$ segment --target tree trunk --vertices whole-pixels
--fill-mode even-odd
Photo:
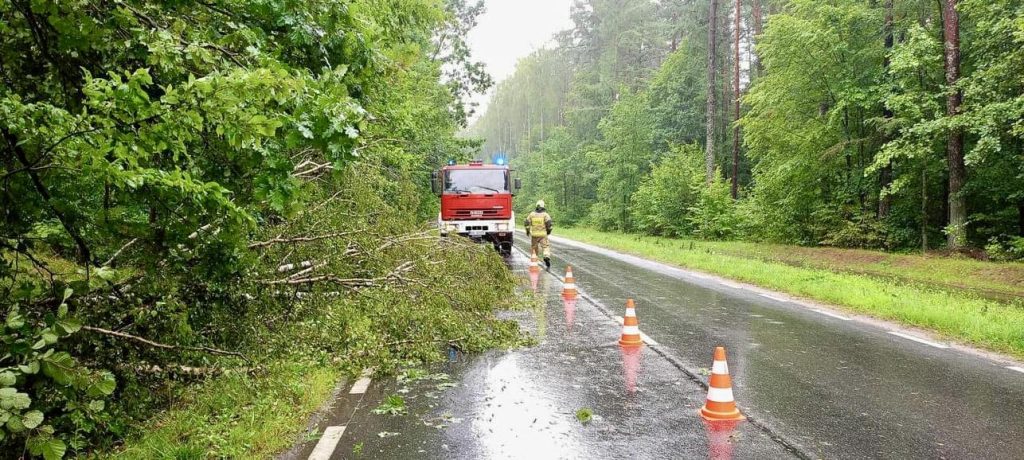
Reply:
[[[718,0],[711,0],[708,21],[707,80],[706,115],[706,147],[705,152],[706,174],[706,181],[709,186],[714,178],[715,160],[714,147],[715,143],[716,89],[716,74],[717,70],[716,59],[717,18]]]
[[[752,10],[754,34],[755,38],[761,36],[763,29],[763,15],[761,5],[761,0],[752,0]],[[754,56],[755,56],[754,61],[758,77],[762,76],[764,71],[760,58],[755,51]],[[750,40],[752,47],[754,44],[754,39]]]
[[[731,195],[734,200],[738,198],[738,175],[739,167],[740,129],[738,123],[740,116],[740,45],[741,9],[741,0],[736,0],[735,7],[733,46],[733,91],[732,95],[734,102],[733,135],[732,167],[731,188]]]
[[[891,159],[879,172],[879,195],[878,212],[877,214],[879,219],[885,219],[890,215],[892,201],[891,197],[888,193],[888,189],[892,182],[893,177],[892,164]],[[888,80],[890,64],[889,51],[890,53],[894,45],[893,28],[893,0],[885,0],[884,41],[886,53],[883,64],[885,79]],[[887,106],[883,106],[883,117],[885,121],[883,129],[883,143],[887,143],[891,137],[889,132],[890,126],[889,122],[893,117],[893,113]]]
[[[1019,236],[1024,237],[1024,199],[1021,199],[1018,203],[1018,218],[1019,232]]]
[[[949,202],[947,246],[953,250],[962,249],[966,243],[966,200],[961,191],[966,179],[966,169],[963,152],[963,134],[961,128],[954,128],[948,133],[947,148],[947,157],[949,176]],[[947,89],[947,117],[956,117],[960,112],[963,94],[955,87],[960,77],[960,58],[959,19],[955,0],[946,0],[943,6],[945,70]]]

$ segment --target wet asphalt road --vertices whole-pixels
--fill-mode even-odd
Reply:
[[[545,272],[539,275],[533,310],[506,313],[543,340],[537,346],[511,351],[497,351],[478,356],[461,357],[435,371],[450,373],[456,386],[448,389],[445,381],[424,380],[413,384],[398,384],[393,378],[375,383],[353,415],[332,459],[361,458],[495,459],[707,458],[712,449],[718,458],[794,458],[793,454],[758,426],[744,422],[731,432],[711,437],[697,414],[707,393],[699,383],[648,346],[633,354],[623,353],[617,343],[622,329],[611,315],[582,298],[569,305],[560,298],[562,285],[556,276]],[[410,414],[402,416],[376,415],[371,411],[379,402],[392,393],[404,396]],[[524,257],[518,252],[511,263],[527,284]],[[589,408],[595,418],[584,426],[576,417],[577,410]],[[712,348],[705,349],[704,367],[710,367]]]
[[[562,274],[567,263],[572,265],[583,296],[571,310],[562,303],[558,278],[544,273],[539,279],[536,309],[513,316],[544,339],[537,347],[460,359],[445,366],[459,386],[443,389],[431,381],[402,386],[390,380],[374,383],[362,407],[358,407],[333,458],[353,458],[353,448],[365,458],[704,458],[795,458],[945,458],[1024,459],[1024,375],[986,358],[952,348],[937,348],[894,335],[883,325],[828,316],[798,304],[662,265],[554,240],[554,271]],[[715,345],[726,346],[738,405],[752,420],[741,424],[732,436],[712,442],[696,413],[706,395],[701,385]],[[635,297],[641,330],[658,343],[644,348],[638,360],[622,354],[616,343],[620,331],[610,316],[620,315],[625,297]],[[395,417],[369,413],[386,394],[405,393],[411,415]],[[596,421],[584,427],[575,418],[576,409],[592,408]],[[511,265],[525,278],[524,259],[518,252]],[[636,391],[628,387],[635,367]]]
[[[559,267],[571,263],[579,285],[588,296],[605,305],[619,305],[624,296],[635,297],[642,330],[681,360],[684,367],[704,367],[709,348],[716,344],[727,346],[736,395],[741,409],[797,447],[805,456],[831,458],[877,458],[1024,459],[1024,374],[1006,368],[1003,364],[952,348],[942,349],[898,337],[876,324],[838,319],[790,302],[774,300],[740,288],[626,256],[611,257],[564,241],[553,244]]]

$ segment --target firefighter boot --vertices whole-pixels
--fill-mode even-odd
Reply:
[[[547,269],[550,269],[551,265],[551,262],[549,257],[546,257],[543,259]]]

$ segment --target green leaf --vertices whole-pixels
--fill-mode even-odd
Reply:
[[[48,330],[41,333],[41,337],[46,343],[50,345],[55,344],[58,340],[58,336],[53,332]]]
[[[29,439],[26,443],[31,454],[38,456],[42,456],[45,460],[60,460],[65,454],[67,449],[65,443],[59,439],[48,437],[34,437]]]
[[[404,398],[396,394],[388,396],[378,407],[372,410],[372,413],[379,415],[402,415],[406,413],[406,407]]]
[[[99,278],[105,281],[113,281],[116,276],[116,271],[108,267],[100,267],[95,269],[93,273]]]
[[[33,344],[32,349],[37,350],[39,350],[43,348],[47,345],[47,340],[46,342],[45,338],[42,338]]]
[[[73,358],[67,352],[59,352],[42,360],[42,373],[57,382],[64,385],[69,385],[73,383],[74,376],[72,372],[76,364]]]
[[[18,392],[16,388],[9,387],[0,388],[0,409],[8,410],[13,409],[27,409],[31,404],[31,399],[27,393]]]
[[[11,387],[16,383],[17,379],[15,374],[9,371],[0,372],[0,386],[7,387]]]
[[[33,375],[39,372],[40,368],[40,364],[38,360],[32,360],[26,364],[17,366],[22,373]]]
[[[593,413],[591,409],[587,408],[582,408],[577,411],[575,415],[578,421],[583,424],[587,424],[591,422],[593,418]]]
[[[80,330],[82,326],[78,320],[73,318],[68,317],[58,320],[56,324],[68,335],[72,334]]]
[[[87,394],[92,397],[106,396],[112,394],[116,388],[116,381],[114,375],[108,372],[103,372],[100,378],[94,381],[87,390]]]
[[[8,329],[19,329],[24,326],[25,322],[23,317],[15,307],[8,315],[5,323]]]
[[[63,294],[63,296],[61,302],[62,304],[67,301],[68,298],[72,295],[74,291],[70,288],[66,288]]]
[[[44,419],[44,416],[42,412],[37,410],[33,410],[28,412],[27,412],[22,415],[22,422],[24,426],[28,429],[33,429],[37,427],[41,424]]]
[[[94,400],[89,403],[89,409],[95,412],[97,412],[101,411],[105,409],[105,401],[101,400]]]
[[[12,415],[7,421],[6,426],[8,431],[12,433],[20,433],[25,431],[25,427],[20,416],[16,415]]]

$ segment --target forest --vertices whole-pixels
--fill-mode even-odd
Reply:
[[[542,198],[562,224],[658,235],[881,249],[960,252],[999,260],[1024,259],[1024,52],[1024,4],[1018,0],[783,0],[689,1],[578,0],[572,8],[572,27],[556,35],[550,45],[519,61],[514,76],[500,83],[485,114],[466,132],[485,141],[484,155],[508,154],[525,182],[517,206],[523,213]]]
[[[509,300],[513,282],[498,255],[456,239],[440,241],[426,224],[438,206],[429,191],[429,172],[451,153],[474,146],[456,136],[470,112],[465,96],[492,85],[489,76],[470,58],[464,37],[480,12],[480,5],[462,1],[311,0],[93,1],[5,0],[0,1],[0,344],[0,457],[266,458],[290,446],[317,398],[325,398],[340,377],[373,365],[383,373],[400,364],[440,359],[448,346],[470,351],[518,342],[519,329],[489,313]]]

